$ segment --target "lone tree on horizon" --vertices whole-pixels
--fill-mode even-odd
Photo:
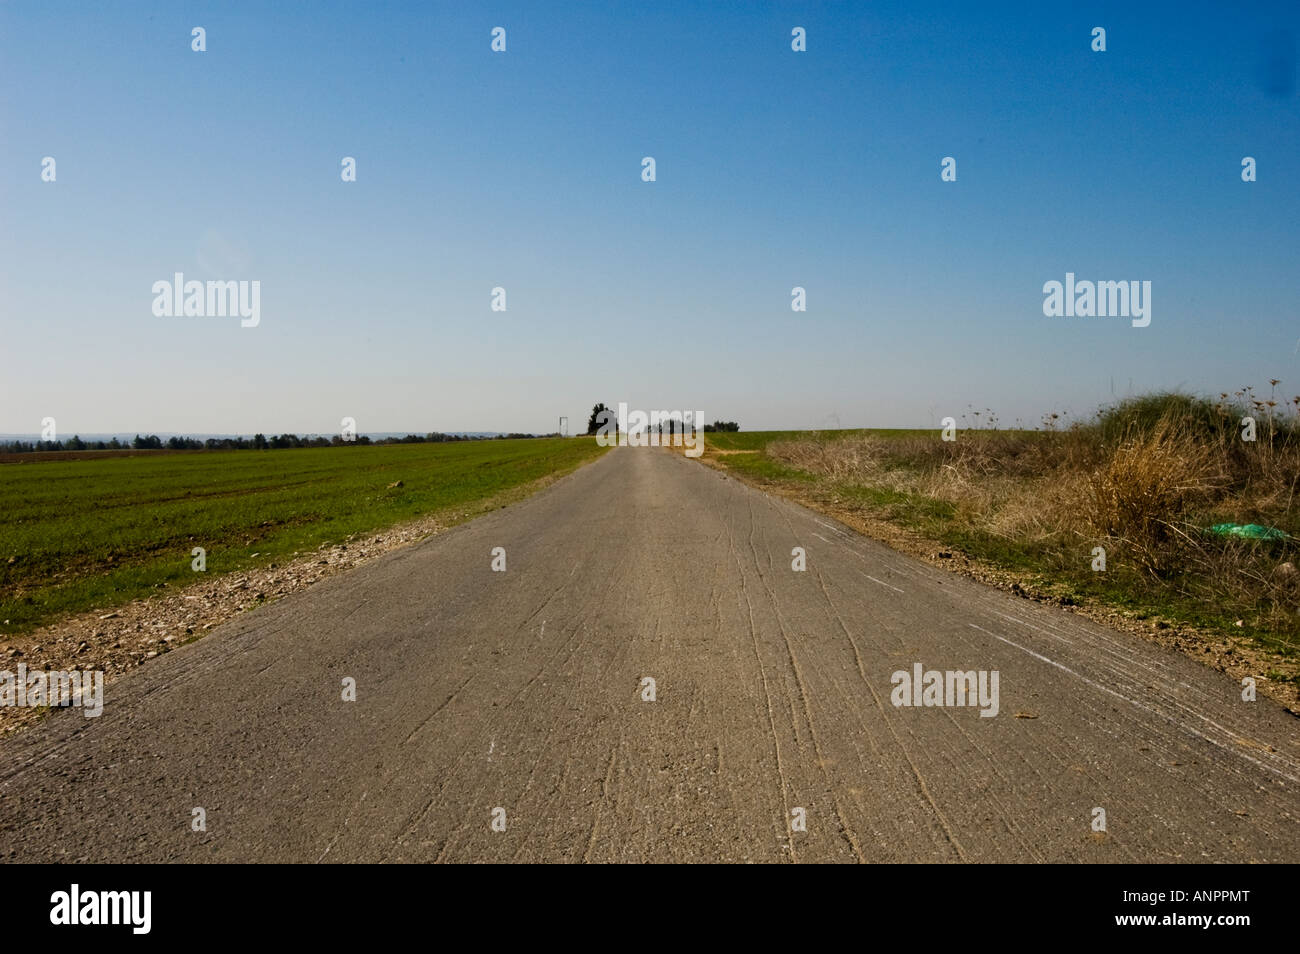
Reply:
[[[603,402],[596,404],[589,419],[586,435],[594,435],[600,426],[599,417],[601,413],[609,410]]]

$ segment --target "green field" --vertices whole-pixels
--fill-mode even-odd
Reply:
[[[254,451],[192,452],[151,456],[0,464],[0,620],[5,634],[25,631],[69,613],[116,605],[173,586],[194,582],[191,549],[205,548],[209,575],[282,561],[292,554],[434,513],[454,523],[498,505],[502,497],[540,479],[570,471],[605,452],[590,439],[522,439]]]

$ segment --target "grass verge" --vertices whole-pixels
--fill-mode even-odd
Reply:
[[[1300,397],[1286,405],[1255,399],[1249,388],[1216,401],[1179,394],[1148,395],[1101,410],[1094,419],[1063,430],[964,430],[946,442],[939,431],[851,431],[709,434],[705,462],[830,514],[904,551],[962,570],[1022,594],[1071,606],[1155,638],[1233,674],[1252,674],[1267,693],[1295,710],[1300,688],[1300,576],[1296,571],[1300,517],[1295,498],[1300,478]],[[1209,532],[1208,528],[1222,524],[1254,524],[1282,531],[1277,540],[1239,539]],[[1245,416],[1255,419],[1255,441],[1243,439]]]

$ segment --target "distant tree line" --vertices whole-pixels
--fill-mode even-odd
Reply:
[[[403,437],[387,437],[376,440],[361,434],[351,441],[344,441],[341,435],[302,437],[292,434],[273,435],[269,438],[260,433],[250,438],[237,437],[202,439],[174,436],[165,440],[155,435],[142,436],[137,434],[131,442],[123,442],[116,438],[106,441],[85,441],[76,436],[66,440],[46,441],[14,441],[0,442],[0,452],[13,453],[56,451],[113,450],[135,449],[140,450],[254,450],[355,445],[374,445],[451,442],[481,440],[530,439],[540,435],[520,433],[488,436],[469,436],[432,432],[424,435],[410,434]]]
[[[712,432],[739,432],[740,428],[738,423],[733,421],[715,421],[711,424],[705,424],[703,429],[705,433]]]

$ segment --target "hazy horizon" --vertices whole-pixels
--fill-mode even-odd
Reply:
[[[249,438],[259,433],[268,436],[293,434],[301,438],[332,437],[340,433],[340,428],[323,431],[296,430],[289,428],[259,427],[244,431],[208,431],[188,430],[168,431],[134,428],[89,432],[67,431],[60,424],[57,439],[75,437],[89,441],[132,438],[136,436],[185,437],[198,439]],[[559,420],[549,430],[432,429],[427,427],[357,430],[356,435],[378,438],[439,433],[451,436],[492,436],[520,433],[542,436],[558,433]],[[739,421],[741,431],[760,432],[782,430],[802,431],[875,429],[896,430],[923,430],[940,427],[937,416],[934,420],[919,424],[868,424],[845,422],[832,419],[804,426],[784,427],[747,426],[745,422]],[[1125,392],[1078,413],[1071,411],[1056,422],[1055,427],[1067,426],[1073,421],[1087,421],[1098,411],[1131,397],[1141,396],[1136,392]],[[960,421],[965,414],[970,427],[987,425],[983,416],[988,408],[970,406],[953,410],[952,415]],[[584,435],[591,410],[583,414],[570,416],[565,429],[568,436]],[[43,441],[39,432],[0,432],[0,441]],[[1044,429],[1043,420],[1021,420],[1020,426],[1025,429]],[[705,424],[736,418],[726,414],[705,414]],[[1004,420],[998,414],[996,427],[1003,429],[1014,429],[1017,422]],[[1205,392],[1193,396],[1215,399],[1219,395]],[[970,417],[972,410],[980,413],[979,422]],[[619,402],[601,402],[613,407]],[[1184,389],[1171,389],[1183,393],[1189,393]],[[1260,388],[1254,388],[1257,395],[1262,393]]]

